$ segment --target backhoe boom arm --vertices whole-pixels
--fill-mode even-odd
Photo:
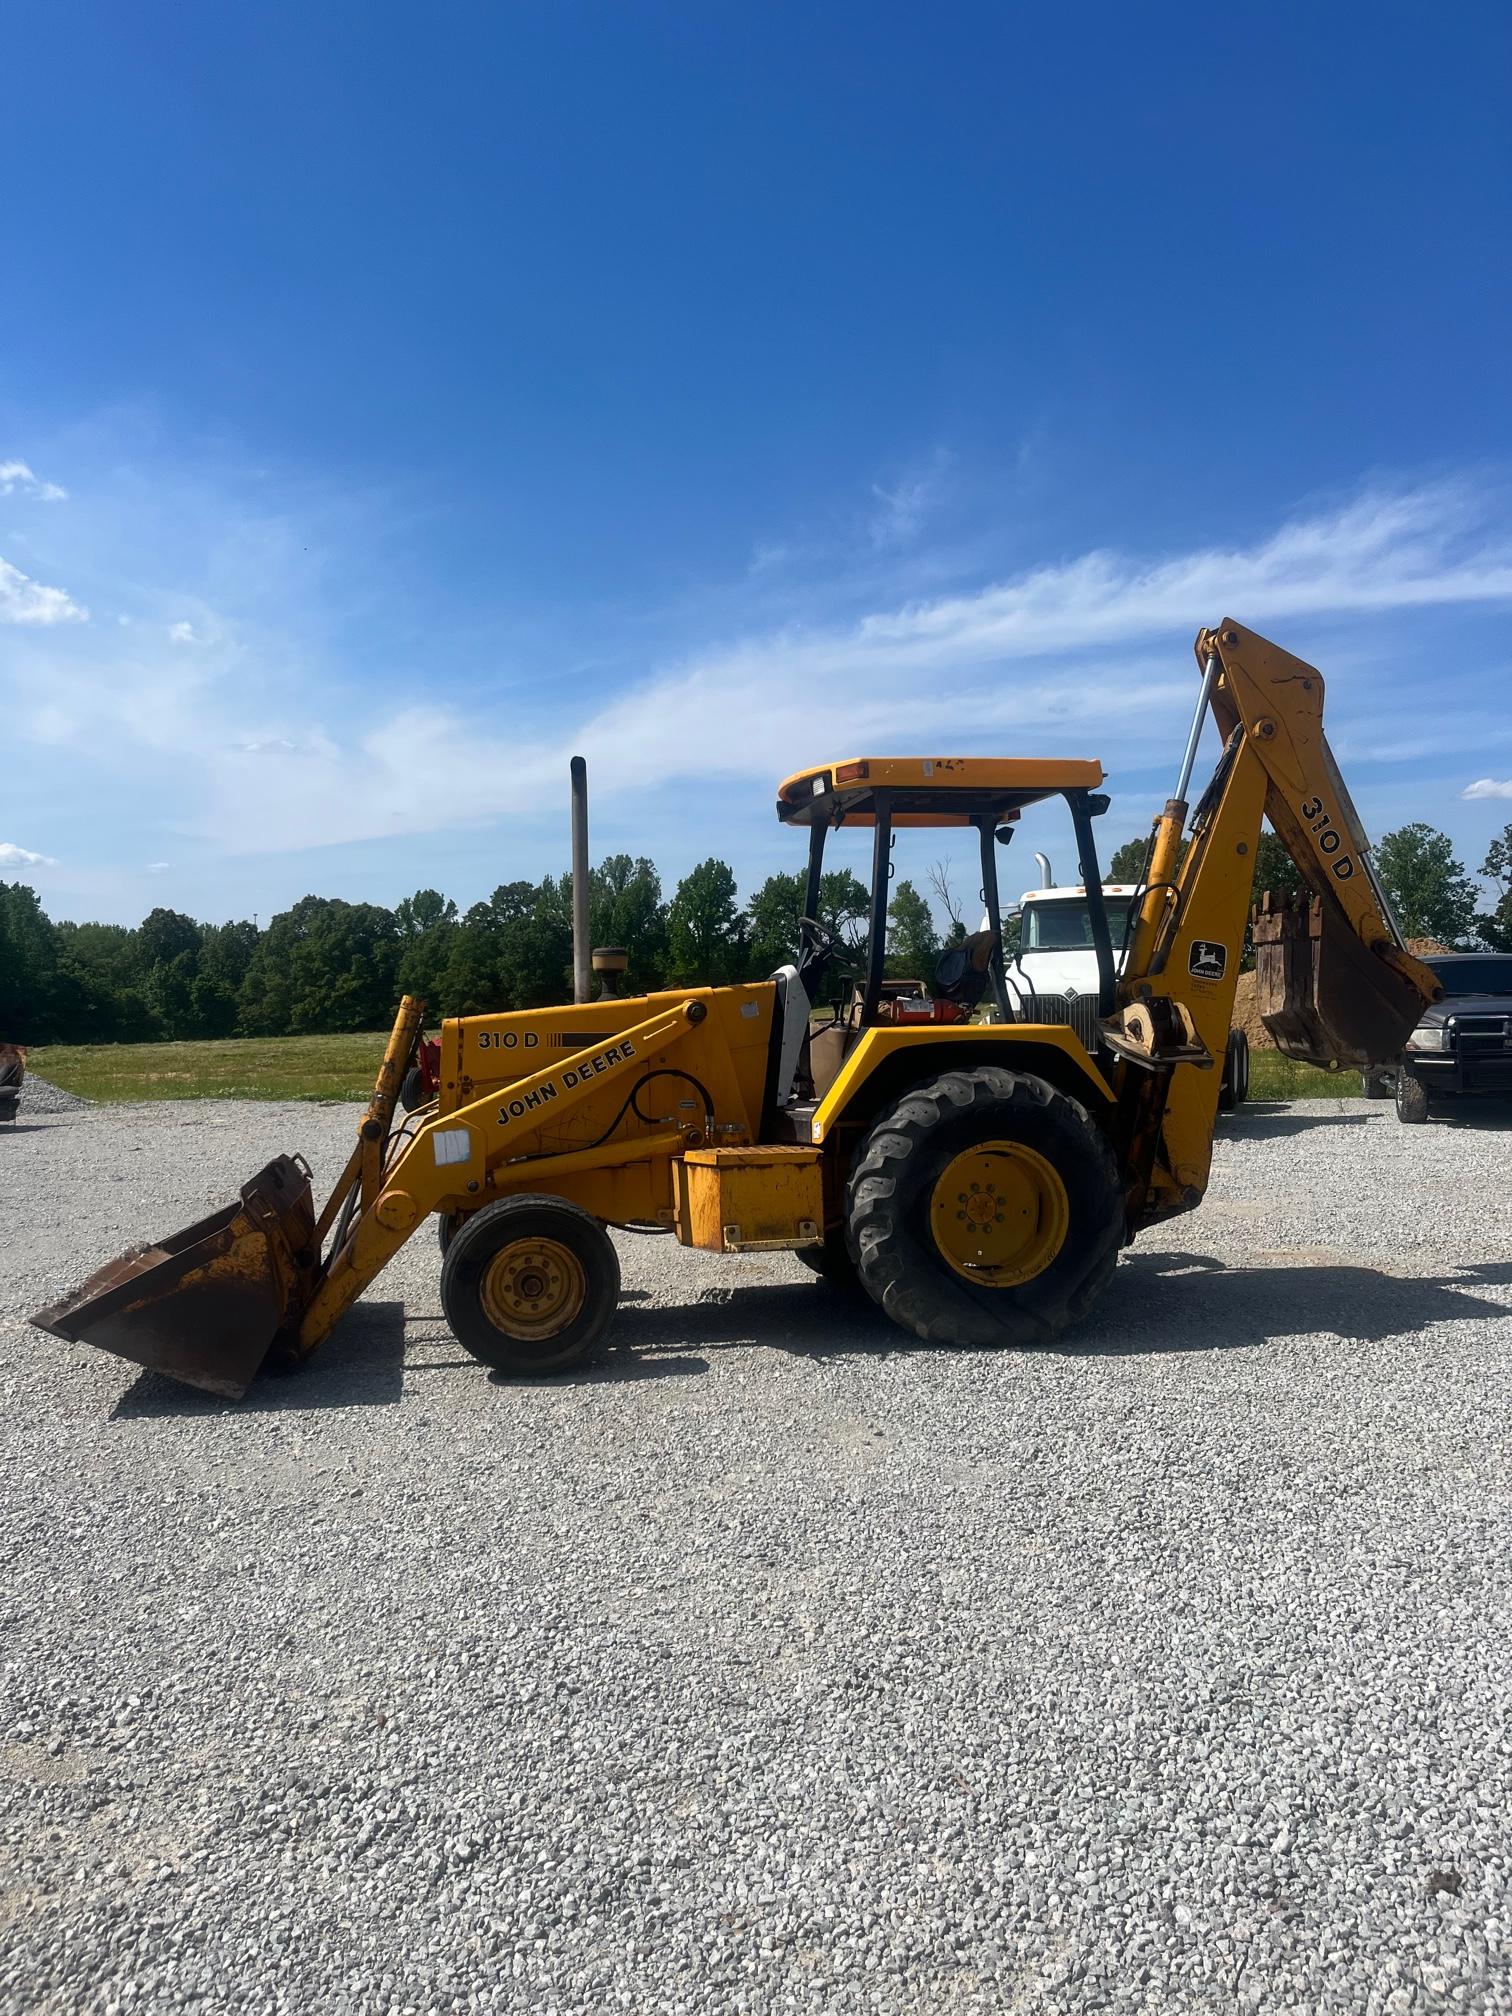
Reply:
[[[1433,972],[1406,950],[1377,881],[1365,835],[1323,733],[1324,681],[1316,669],[1231,620],[1199,633],[1194,646],[1204,682],[1180,784],[1155,825],[1145,896],[1120,986],[1115,1041],[1129,1055],[1129,1030],[1167,1032],[1173,1059],[1158,1128],[1152,1128],[1154,1088],[1143,1092],[1142,1129],[1154,1152],[1130,1166],[1129,1210],[1136,1224],[1197,1203],[1206,1185],[1217,1099],[1216,1072],[1180,1068],[1182,1061],[1222,1059],[1231,1023],[1262,817],[1270,820],[1313,898],[1304,908],[1274,903],[1255,919],[1261,1005],[1280,1049],[1324,1067],[1379,1063],[1398,1053],[1425,1006],[1442,992]],[[1184,794],[1198,734],[1208,706],[1224,738],[1217,769],[1191,816]]]

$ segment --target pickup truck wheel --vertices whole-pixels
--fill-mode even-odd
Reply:
[[[854,1162],[847,1193],[847,1243],[863,1288],[891,1319],[927,1343],[998,1346],[1046,1343],[1086,1313],[1111,1274],[1125,1230],[1124,1201],[1114,1156],[1104,1135],[1080,1103],[1031,1074],[986,1067],[943,1075],[912,1090],[878,1118]]]
[[[1392,1097],[1392,1085],[1390,1077],[1380,1066],[1362,1068],[1361,1074],[1362,1090],[1365,1099],[1382,1101]]]
[[[1403,1067],[1396,1074],[1395,1101],[1398,1120],[1404,1123],[1418,1123],[1426,1121],[1430,1115],[1427,1091],[1419,1080]]]
[[[620,1268],[614,1245],[598,1221],[578,1207],[554,1198],[526,1196],[499,1200],[467,1216],[450,1238],[442,1265],[440,1288],[447,1323],[470,1355],[497,1370],[523,1377],[558,1372],[579,1363],[611,1324],[620,1292]]]

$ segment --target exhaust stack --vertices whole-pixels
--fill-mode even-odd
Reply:
[[[570,765],[571,788],[573,995],[576,1005],[591,1000],[590,893],[590,876],[588,851],[587,772],[585,759],[574,755]]]

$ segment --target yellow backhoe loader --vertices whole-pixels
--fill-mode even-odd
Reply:
[[[1111,1276],[1119,1249],[1144,1227],[1197,1206],[1204,1192],[1262,815],[1288,848],[1313,896],[1292,908],[1266,903],[1254,922],[1262,1009],[1284,1052],[1318,1063],[1365,1066],[1393,1057],[1440,986],[1404,948],[1323,733],[1324,681],[1314,669],[1231,621],[1197,636],[1200,694],[1175,793],[1156,822],[1126,945],[1114,948],[1103,901],[1093,824],[1107,806],[1096,761],[863,757],[798,772],[779,787],[778,817],[808,833],[807,897],[795,960],[767,981],[445,1021],[436,1099],[396,1126],[396,1096],[422,1036],[422,1004],[404,1000],[350,1161],[318,1216],[303,1160],[280,1156],[214,1217],[116,1261],[34,1322],[214,1392],[239,1396],[266,1360],[292,1365],[310,1354],[428,1216],[440,1221],[443,1307],[457,1339],[480,1361],[513,1373],[538,1374],[575,1364],[611,1324],[620,1284],[611,1226],[659,1230],[710,1253],[796,1252],[821,1272],[851,1275],[892,1320],[922,1339],[953,1345],[1037,1344],[1083,1316]],[[1004,965],[995,852],[1025,808],[1058,794],[1070,808],[1097,956],[1099,999],[1056,1021],[1014,996]],[[987,924],[941,960],[927,1007],[886,985],[884,951],[893,838],[912,826],[975,829]],[[870,829],[873,865],[868,949],[847,1009],[821,1029],[813,1011],[845,950],[817,920],[826,837],[841,826]],[[1210,713],[1223,735],[1218,767],[1194,808],[1186,801],[1200,736]]]

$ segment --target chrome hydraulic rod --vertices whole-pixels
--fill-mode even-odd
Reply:
[[[1196,757],[1211,700],[1212,691],[1219,669],[1219,660],[1216,653],[1208,655],[1204,670],[1200,690],[1175,792],[1173,799],[1185,806]]]

